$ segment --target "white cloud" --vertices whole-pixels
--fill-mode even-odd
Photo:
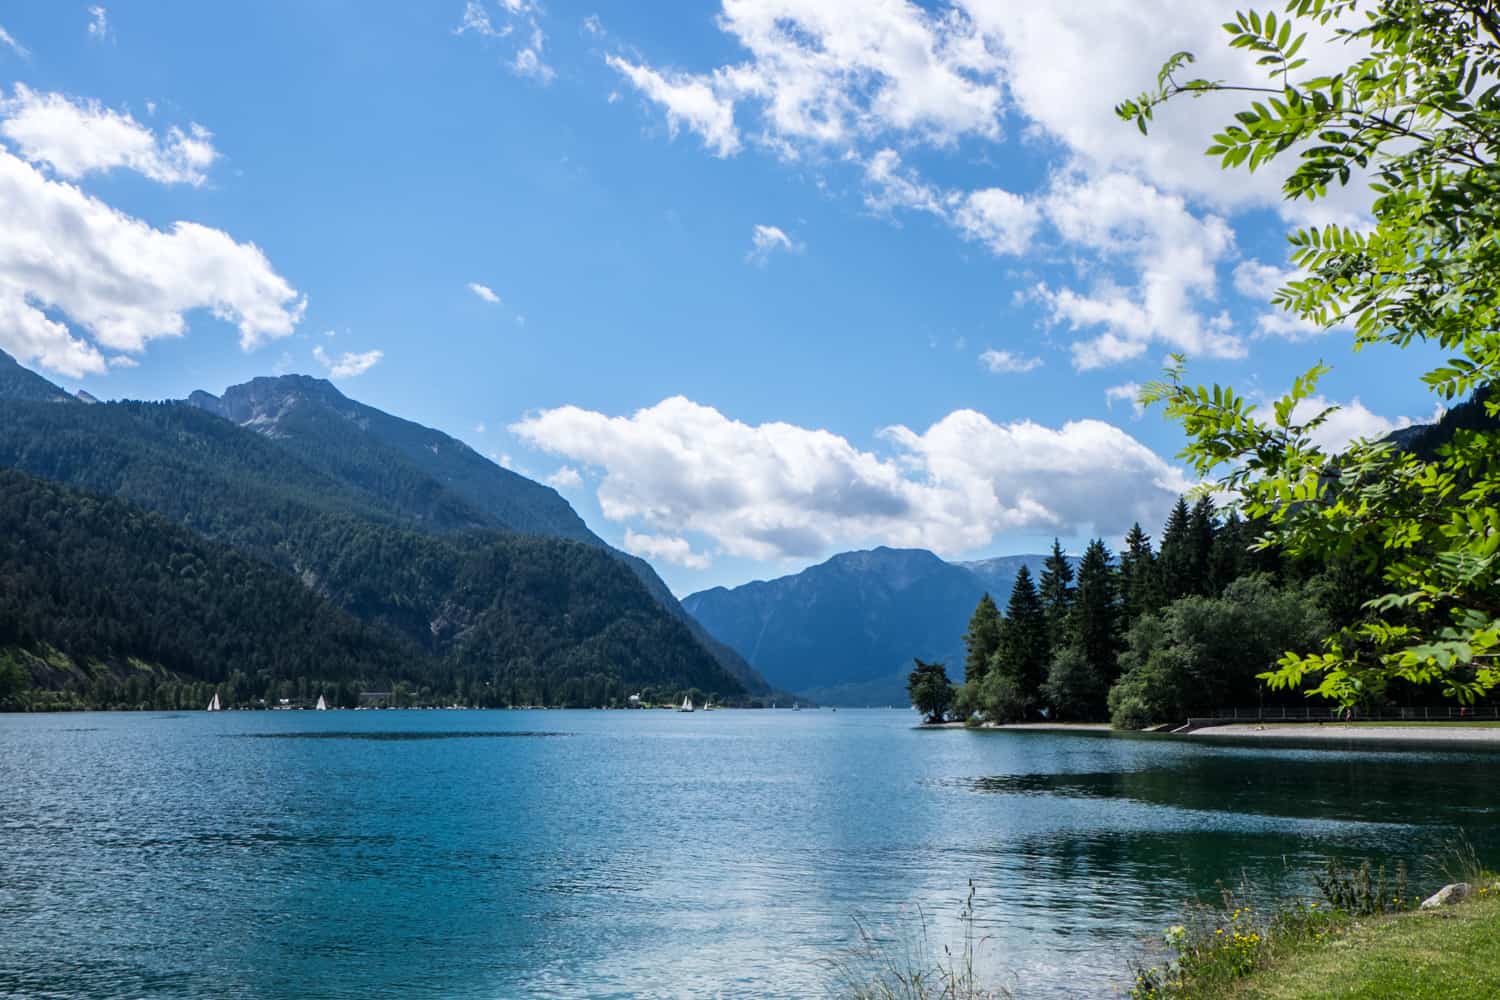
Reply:
[[[925,182],[913,171],[904,167],[898,152],[888,148],[877,151],[864,165],[865,204],[876,212],[888,213],[898,209],[926,212],[949,224],[967,240],[983,243],[996,256],[1023,254],[1029,248],[1042,220],[1042,212],[1034,202],[997,186],[971,191],[943,190]]]
[[[1125,270],[1133,279],[1133,285],[1121,285],[1108,275],[1100,277],[1089,290],[1041,288],[1041,296],[1054,320],[1079,331],[1103,330],[1073,345],[1075,367],[1084,370],[1138,357],[1156,340],[1188,353],[1221,358],[1240,358],[1246,354],[1242,339],[1232,333],[1227,312],[1204,315],[1217,296],[1217,265],[1234,253],[1234,234],[1228,223],[1214,215],[1196,216],[1181,197],[1167,194],[1131,176],[1116,173],[1100,177],[1066,176],[1056,177],[1045,198],[1046,215],[1061,236],[1071,244],[1096,254],[1102,263]]]
[[[1174,102],[1159,110],[1149,139],[1131,132],[1112,112],[1115,102],[1152,84],[1163,59],[1174,51],[1191,50],[1201,58],[1185,75],[1256,82],[1265,77],[1254,53],[1226,48],[1221,27],[1227,9],[1197,0],[1113,0],[1020,4],[1007,0],[940,0],[930,5],[902,0],[722,0],[716,26],[742,54],[696,69],[662,67],[638,56],[609,55],[607,61],[664,112],[672,132],[688,127],[716,156],[732,156],[751,144],[785,160],[847,163],[861,168],[865,203],[876,212],[917,211],[930,214],[1001,257],[1027,253],[1045,232],[1062,244],[1050,261],[1073,267],[1072,278],[1053,277],[1037,294],[1051,321],[1075,331],[1074,364],[1082,370],[1139,358],[1156,344],[1212,358],[1242,358],[1247,346],[1218,299],[1221,271],[1238,255],[1229,219],[1244,211],[1270,208],[1289,220],[1359,223],[1363,193],[1357,184],[1313,203],[1284,202],[1276,170],[1230,176],[1201,151],[1239,105],[1235,97]],[[1017,122],[1024,137],[1053,148],[1054,170],[1031,191],[967,190],[929,181],[901,160],[966,143],[982,157],[1001,150],[1005,122]],[[1309,77],[1349,59],[1350,48],[1313,39],[1302,51]],[[1255,323],[1260,335],[1306,336],[1308,324],[1269,314]]]
[[[35,361],[58,373],[74,376],[105,371],[102,349],[139,354],[153,338],[181,336],[187,329],[185,314],[201,308],[237,325],[244,350],[294,332],[307,304],[254,244],[236,242],[223,231],[180,221],[164,232],[123,214],[69,184],[47,178],[39,170],[0,148],[0,271],[0,346],[24,362]],[[67,327],[60,319],[70,320],[89,340]]]
[[[18,82],[13,97],[0,97],[0,132],[32,163],[45,163],[61,177],[73,179],[118,168],[134,170],[154,181],[202,186],[218,154],[212,143],[212,134],[196,123],[184,130],[174,125],[159,137],[128,114],[106,108],[95,101],[78,102],[58,93],[39,93]]]
[[[698,134],[708,148],[721,157],[732,156],[741,149],[741,141],[734,122],[733,101],[716,94],[712,85],[699,78],[681,74],[664,74],[644,65],[638,65],[614,55],[607,57],[607,64],[624,76],[648,99],[663,106],[666,112],[669,131],[674,137],[683,126]]]
[[[500,296],[487,286],[476,282],[469,282],[466,287],[475,295],[487,303],[496,304],[501,302]]]
[[[1105,395],[1107,405],[1111,410],[1116,401],[1130,403],[1132,409],[1132,418],[1138,420],[1145,415],[1145,407],[1139,400],[1141,385],[1135,382],[1129,382],[1106,388]]]
[[[1044,363],[1040,357],[1020,355],[1009,351],[991,348],[981,353],[979,357],[982,364],[992,373],[1026,373],[1041,367]]]
[[[503,37],[509,34],[509,30],[500,31],[495,28],[483,3],[478,0],[467,0],[462,18],[458,27],[454,29],[454,34],[461,35],[470,32],[487,37]]]
[[[110,31],[106,9],[98,4],[88,8],[90,19],[87,30],[90,37],[101,41],[110,37]]]
[[[508,64],[513,73],[546,84],[555,78],[555,71],[544,59],[546,36],[537,20],[539,11],[536,5],[528,0],[499,0],[497,8],[505,20],[498,26],[494,23],[483,0],[466,0],[462,18],[453,33],[457,35],[471,34],[494,40],[520,38],[513,56]]]
[[[29,51],[23,46],[2,26],[0,26],[0,47],[8,48],[18,55],[23,58],[29,57]]]
[[[1444,410],[1440,404],[1433,414],[1421,421],[1405,416],[1389,418],[1373,412],[1356,397],[1344,404],[1319,395],[1302,400],[1294,408],[1291,415],[1293,422],[1305,422],[1331,406],[1339,407],[1311,436],[1312,442],[1328,454],[1338,454],[1354,441],[1363,439],[1376,440],[1396,430],[1421,422],[1434,422],[1442,417]],[[1274,408],[1268,403],[1255,408],[1252,414],[1256,419],[1269,423],[1274,421]]]
[[[361,353],[347,352],[336,358],[330,356],[320,344],[313,349],[314,358],[329,372],[331,378],[352,378],[364,374],[383,359],[383,351],[373,350]]]
[[[565,465],[559,468],[553,473],[545,478],[545,482],[557,489],[575,489],[582,486],[583,482],[581,474],[573,466]]]
[[[803,249],[802,245],[794,241],[781,229],[775,226],[756,224],[752,230],[752,246],[746,257],[748,261],[764,266],[772,254],[779,250],[791,253],[800,253]]]
[[[664,561],[692,569],[708,569],[713,561],[708,555],[694,552],[688,540],[678,537],[639,533],[627,528],[623,542],[625,550],[644,558]]]
[[[884,132],[946,145],[966,136],[999,136],[1003,94],[999,59],[960,8],[932,12],[902,0],[866,3],[825,0],[725,0],[717,24],[748,53],[748,59],[698,74],[675,72],[668,74],[679,95],[691,90],[700,104],[711,105],[720,121],[732,124],[734,105],[743,103],[759,116],[762,131],[757,140],[784,156],[797,157],[801,147],[840,148],[863,136]],[[611,57],[611,62],[653,101],[682,117],[660,85],[666,77],[655,70]],[[722,131],[715,147],[720,155],[730,155],[740,147]]]
[[[1099,420],[1073,421],[1056,430],[1027,421],[999,425],[973,410],[956,411],[920,433],[898,426],[881,432],[894,454],[883,456],[858,448],[837,434],[783,423],[745,424],[683,397],[673,397],[628,416],[612,417],[570,405],[520,419],[509,429],[535,447],[602,470],[597,496],[605,518],[679,536],[688,531],[711,538],[729,555],[759,559],[818,556],[840,549],[880,543],[927,547],[950,555],[979,548],[1007,531],[1120,535],[1135,521],[1158,522],[1187,483],[1180,472],[1123,431]]]

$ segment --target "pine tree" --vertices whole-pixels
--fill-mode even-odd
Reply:
[[[1150,538],[1137,521],[1126,535],[1125,547],[1120,556],[1120,593],[1123,622],[1126,627],[1140,617],[1158,610],[1161,605],[1158,587],[1156,557],[1152,549]]]
[[[1087,548],[1079,566],[1077,591],[1069,623],[1069,641],[1081,658],[1081,667],[1090,676],[1088,685],[1076,683],[1100,694],[1088,707],[1088,715],[1101,718],[1107,709],[1101,698],[1118,674],[1117,660],[1120,642],[1120,617],[1117,572],[1112,563],[1112,556],[1102,540],[1095,539]]]
[[[1246,524],[1232,509],[1215,536],[1211,561],[1211,576],[1212,592],[1215,597],[1235,580],[1247,573],[1250,561],[1248,557],[1249,535]]]
[[[963,639],[966,649],[964,683],[978,683],[983,677],[999,645],[1000,640],[1001,620],[998,608],[989,594],[985,593],[980,600],[972,616]]]
[[[1040,600],[1045,610],[1050,639],[1055,643],[1060,643],[1073,598],[1072,584],[1074,577],[1073,568],[1063,551],[1058,540],[1054,538],[1052,552],[1045,560],[1040,582]]]
[[[1157,584],[1161,601],[1165,604],[1195,592],[1192,588],[1194,569],[1193,544],[1191,534],[1191,514],[1185,498],[1180,496],[1164,527],[1157,563]]]
[[[1001,625],[999,648],[994,659],[994,668],[1013,682],[1028,705],[1038,702],[1050,654],[1047,617],[1028,568],[1023,565],[1017,575],[1008,603],[1005,617]]]
[[[1204,494],[1193,506],[1189,521],[1192,558],[1192,594],[1209,597],[1215,593],[1213,585],[1213,552],[1215,539],[1218,528],[1216,512],[1211,498]]]

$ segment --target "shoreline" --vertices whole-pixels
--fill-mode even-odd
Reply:
[[[1424,742],[1463,743],[1500,746],[1500,727],[1487,727],[1457,723],[1440,723],[1429,725],[1362,725],[1358,723],[1248,723],[1207,727],[1182,735],[1190,738],[1313,741],[1374,743],[1397,742]]]

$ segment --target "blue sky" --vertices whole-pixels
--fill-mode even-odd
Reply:
[[[1231,107],[1201,102],[1170,110],[1150,140],[1111,119],[1110,105],[1149,83],[1161,58],[1182,47],[1200,51],[1213,76],[1252,73],[1218,41],[1229,4],[1095,0],[1074,5],[743,0],[665,5],[517,0],[57,3],[0,5],[0,346],[61,383],[106,398],[174,398],[279,371],[330,375],[349,396],[447,431],[521,472],[554,483],[605,539],[648,556],[678,593],[792,571],[844,548],[920,544],[957,559],[1040,549],[1055,533],[1076,550],[1091,533],[1115,540],[1136,517],[1153,533],[1183,478],[1176,428],[1131,406],[1129,386],[1154,378],[1169,350],[1185,350],[1194,376],[1273,395],[1320,357],[1336,365],[1322,396],[1350,406],[1329,436],[1345,438],[1432,416],[1413,355],[1351,351],[1348,333],[1301,330],[1264,303],[1285,260],[1284,231],[1307,212],[1279,206],[1274,178],[1224,174],[1198,153]],[[1360,221],[1357,191],[1311,208],[1312,218]]]

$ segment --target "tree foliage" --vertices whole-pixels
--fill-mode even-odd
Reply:
[[[946,667],[941,663],[931,663],[915,659],[915,669],[908,675],[908,693],[912,703],[923,716],[926,722],[935,724],[945,721],[948,711],[954,704],[956,692],[946,673]]]
[[[1490,419],[1484,428],[1461,430],[1429,457],[1385,442],[1360,442],[1336,456],[1315,445],[1313,435],[1331,411],[1305,412],[1326,366],[1314,365],[1261,420],[1250,402],[1229,387],[1190,385],[1180,358],[1143,395],[1181,423],[1191,439],[1183,456],[1256,522],[1262,546],[1277,546],[1294,557],[1353,561],[1380,576],[1384,590],[1368,602],[1360,619],[1324,638],[1321,651],[1290,651],[1263,678],[1277,688],[1300,687],[1351,706],[1395,680],[1440,685],[1446,694],[1468,702],[1500,684],[1500,438],[1494,427],[1500,404],[1488,393],[1500,370],[1500,134],[1500,19],[1492,4],[1470,0],[1292,0],[1281,15],[1243,11],[1225,26],[1230,46],[1256,53],[1269,82],[1179,79],[1194,56],[1179,52],[1164,65],[1156,87],[1116,109],[1146,133],[1158,107],[1184,95],[1251,94],[1206,150],[1227,168],[1283,169],[1283,193],[1289,201],[1316,201],[1334,187],[1361,183],[1369,190],[1369,225],[1306,225],[1289,234],[1296,276],[1276,293],[1274,302],[1317,328],[1351,328],[1356,348],[1432,343],[1450,356],[1420,378],[1443,401],[1474,395]],[[1310,35],[1344,47],[1350,58],[1338,72],[1311,76],[1301,53]]]
[[[983,678],[1000,643],[1001,616],[997,606],[989,594],[985,593],[977,605],[963,639],[966,651],[965,666],[965,682],[977,683]]]

